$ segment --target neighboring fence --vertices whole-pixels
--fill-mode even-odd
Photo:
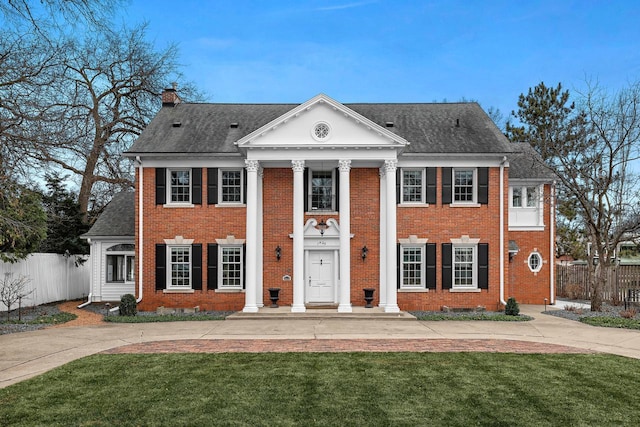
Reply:
[[[607,283],[602,288],[602,296],[603,300],[614,301],[621,301],[630,296],[635,299],[636,295],[640,294],[640,265],[622,265],[609,269]],[[567,297],[573,299],[590,299],[590,287],[589,283],[590,275],[589,270],[587,265],[556,265],[556,294],[561,297]]]
[[[22,301],[22,306],[32,306],[57,301],[85,298],[88,294],[90,289],[90,265],[88,254],[80,257],[87,260],[81,265],[76,266],[76,256],[67,256],[56,254],[37,253],[29,255],[26,259],[13,264],[0,262],[0,279],[5,279],[5,273],[13,273],[13,277],[27,276],[30,280],[27,286],[27,292],[33,289],[32,293]],[[0,302],[0,311],[4,311],[8,308]]]

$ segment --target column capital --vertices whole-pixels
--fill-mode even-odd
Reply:
[[[254,160],[249,160],[245,159],[245,163],[247,171],[250,172],[257,172],[260,167],[259,162],[260,161]]]
[[[342,172],[349,172],[351,168],[351,160],[339,160],[338,165],[339,163],[339,171]]]
[[[292,160],[292,168],[294,172],[303,172],[305,167],[305,161],[303,160]]]
[[[393,173],[396,171],[397,167],[397,160],[385,160],[384,164],[384,168],[387,173]]]

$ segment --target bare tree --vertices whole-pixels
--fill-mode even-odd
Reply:
[[[23,298],[25,298],[33,292],[33,290],[28,290],[27,286],[31,280],[27,277],[22,275],[16,278],[13,277],[13,273],[5,273],[3,278],[0,282],[0,300],[7,308],[7,321],[10,320],[11,307],[16,303],[20,303]]]
[[[560,184],[560,212],[573,214],[572,221],[582,227],[584,235],[593,249],[589,266],[591,270],[591,309],[600,312],[602,304],[602,291],[607,279],[607,271],[615,265],[614,253],[619,244],[631,236],[635,236],[640,228],[640,211],[638,207],[638,196],[640,192],[640,182],[632,166],[640,157],[640,85],[634,84],[614,94],[610,94],[597,86],[589,84],[586,92],[579,95],[576,104],[569,103],[569,91],[563,91],[561,85],[549,88],[542,83],[525,95],[521,95],[518,103],[519,109],[514,115],[524,125],[520,126],[507,125],[508,134],[512,140],[531,143],[542,156],[545,165],[555,173]]]

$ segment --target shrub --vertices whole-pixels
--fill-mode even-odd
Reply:
[[[130,294],[126,294],[121,297],[121,300],[119,308],[119,312],[121,316],[135,316],[137,313],[137,309],[136,300],[134,296]]]
[[[518,316],[519,314],[519,306],[515,299],[516,298],[510,297],[507,301],[507,303],[505,309],[505,314],[507,315],[514,316]]]
[[[620,313],[619,313],[622,318],[631,319],[636,317],[637,313],[636,309],[632,308],[629,308],[631,309],[620,311]]]

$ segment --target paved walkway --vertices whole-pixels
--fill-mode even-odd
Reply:
[[[237,320],[130,324],[115,324],[100,322],[96,316],[77,319],[83,326],[61,326],[35,331],[0,336],[0,387],[5,387],[85,356],[98,353],[220,352],[357,351],[467,351],[534,353],[584,353],[603,352],[640,358],[640,331],[599,328],[560,318],[541,314],[543,306],[521,305],[521,313],[533,316],[535,320],[528,322],[452,321],[427,322],[384,318],[362,320],[350,318],[241,319]]]

